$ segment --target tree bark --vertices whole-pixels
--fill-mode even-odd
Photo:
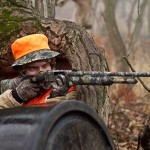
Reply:
[[[0,25],[3,24],[3,26],[0,26],[1,39],[0,40],[0,66],[1,78],[12,77],[13,70],[11,70],[11,65],[14,60],[11,52],[10,45],[18,38],[29,34],[40,33],[44,33],[48,37],[49,41],[50,48],[61,53],[61,57],[65,62],[61,63],[65,65],[67,61],[72,69],[81,70],[105,71],[107,70],[105,57],[103,55],[103,50],[96,45],[93,40],[86,31],[85,29],[79,26],[72,22],[66,21],[62,21],[53,19],[53,20],[44,19],[43,15],[40,15],[38,7],[32,7],[34,3],[27,4],[26,0],[21,3],[14,1],[3,0],[0,6],[1,11],[0,16]],[[84,101],[86,103],[96,110],[101,116],[104,120],[107,125],[108,120],[109,106],[109,101],[108,97],[107,88],[103,86],[77,86],[78,100]]]
[[[104,18],[106,23],[106,27],[107,29],[109,38],[113,49],[116,57],[117,70],[120,71],[128,71],[129,68],[128,67],[126,63],[122,58],[122,56],[126,56],[126,48],[121,36],[118,29],[115,17],[115,9],[117,2],[117,0],[103,0],[104,2],[105,7],[104,14]]]

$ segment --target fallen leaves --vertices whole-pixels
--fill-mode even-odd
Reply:
[[[150,115],[150,102],[147,102],[147,103],[143,100],[138,100],[138,98],[133,101],[125,101],[123,97],[119,98],[119,100],[116,98],[115,100],[113,96],[113,99],[111,99],[111,113],[109,117],[109,128],[115,143],[117,149],[120,150],[137,150],[138,142],[138,138],[140,130],[144,127],[145,123]],[[142,148],[139,149],[142,150]]]

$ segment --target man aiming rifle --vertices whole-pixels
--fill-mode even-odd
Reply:
[[[57,101],[69,99],[75,99],[76,95],[75,88],[72,84],[72,83],[67,81],[68,79],[63,75],[54,75],[53,72],[47,72],[54,69],[55,67],[55,57],[59,55],[59,53],[51,50],[48,44],[48,40],[46,36],[42,34],[32,34],[34,35],[29,35],[18,39],[13,43],[11,47],[13,55],[16,61],[12,64],[12,68],[18,72],[19,73],[19,77],[15,78],[15,79],[3,81],[2,88],[1,86],[1,91],[5,93],[0,94],[0,108],[7,108],[24,105],[45,103],[51,101]],[[30,78],[37,74],[38,79],[40,77],[43,79],[37,82],[32,82]],[[44,77],[43,74],[43,73],[40,72],[44,72]]]

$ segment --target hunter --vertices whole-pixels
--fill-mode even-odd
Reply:
[[[0,96],[0,109],[13,107],[25,105],[38,104],[50,102],[54,101],[58,101],[71,99],[75,99],[76,97],[76,93],[75,86],[69,81],[67,77],[61,74],[56,76],[49,70],[53,70],[55,67],[56,61],[55,57],[56,58],[60,53],[51,50],[48,44],[48,38],[43,34],[33,34],[17,39],[11,46],[11,48],[15,61],[12,65],[12,68],[19,73],[19,77],[17,77],[14,79],[8,80],[2,84],[6,86],[5,87],[1,87],[1,92],[3,92]],[[33,76],[40,79],[39,81],[35,82],[31,80]]]

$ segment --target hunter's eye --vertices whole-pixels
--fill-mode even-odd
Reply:
[[[27,66],[27,69],[31,71],[37,70],[39,68],[35,66]]]
[[[46,68],[51,65],[49,63],[45,63],[47,64],[42,65],[42,68]]]

